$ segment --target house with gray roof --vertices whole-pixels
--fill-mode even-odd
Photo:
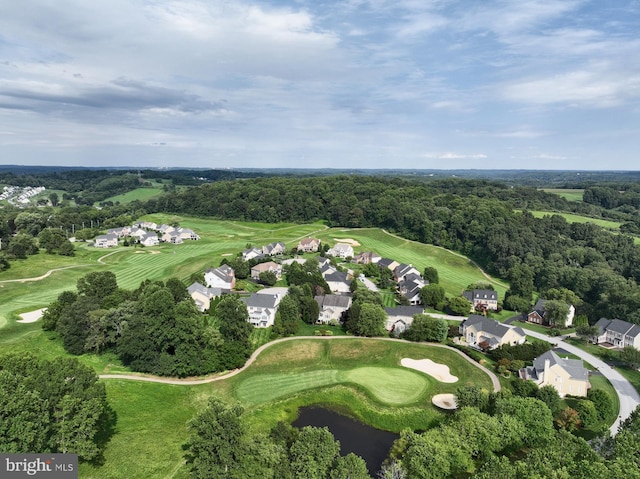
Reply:
[[[208,268],[205,272],[204,277],[208,287],[227,289],[232,290],[235,286],[236,282],[235,273],[233,269],[227,265],[222,265],[217,268]]]
[[[262,250],[263,254],[271,256],[279,255],[284,253],[286,249],[285,243],[280,242],[276,242],[263,246]]]
[[[550,326],[550,321],[546,316],[545,305],[548,301],[543,299],[538,299],[531,312],[528,313],[527,318],[527,322],[529,322],[545,326]],[[575,315],[575,308],[573,305],[569,305],[569,311],[565,320],[565,326],[568,327],[572,325],[573,319]]]
[[[393,333],[396,337],[398,336],[411,326],[415,315],[424,313],[424,308],[417,306],[398,306],[396,307],[385,307],[385,311],[387,314],[387,320],[385,327],[388,331]]]
[[[360,264],[371,264],[371,263],[375,264],[379,262],[382,258],[380,255],[374,252],[362,252],[354,257],[354,262]]]
[[[423,279],[419,274],[411,273],[403,277],[407,279],[401,279],[398,285],[398,292],[407,299],[410,305],[417,305],[421,304],[420,293],[421,290],[428,282]]]
[[[341,293],[345,294],[350,292],[351,279],[349,279],[348,274],[334,269],[335,270],[329,270],[325,273],[322,274],[329,287],[333,293]]]
[[[629,346],[640,350],[640,326],[618,319],[614,319],[610,320],[602,317],[595,325],[598,329],[598,336],[592,339],[594,343],[607,347],[622,348]]]
[[[158,235],[154,232],[147,232],[146,234],[142,236],[139,240],[140,244],[144,245],[145,246],[154,246],[159,244],[159,240]]]
[[[459,327],[459,333],[462,335],[463,339],[469,346],[480,349],[495,349],[505,344],[513,345],[522,344],[526,341],[526,336],[522,328],[508,326],[491,319],[478,315],[471,315],[466,320],[462,321]]]
[[[102,235],[97,236],[94,241],[94,246],[96,247],[107,248],[114,247],[118,246],[118,235],[111,233],[110,234]]]
[[[249,321],[254,327],[265,328],[273,325],[277,311],[277,308],[282,298],[282,296],[278,294],[263,294],[253,293],[248,297],[240,298],[246,304],[249,316]]]
[[[498,307],[498,293],[494,290],[475,289],[471,291],[463,291],[462,296],[472,303],[472,311],[478,310],[480,309],[497,311]]]
[[[352,303],[352,298],[348,295],[331,295],[315,296],[315,300],[319,306],[319,316],[315,324],[328,324],[332,322],[342,323],[344,315],[350,307]]]
[[[262,249],[251,247],[253,248],[249,248],[242,251],[242,257],[243,261],[248,261],[252,259],[262,257],[264,256],[263,251]]]
[[[560,397],[564,397],[567,395],[585,397],[588,391],[591,386],[589,380],[589,371],[585,368],[582,360],[562,358],[552,351],[548,351],[533,360],[533,365],[520,370],[519,374],[522,379],[531,380],[540,387],[551,385],[557,390]]]
[[[354,253],[352,245],[345,243],[338,243],[327,251],[327,254],[336,257],[343,259],[354,256]]]
[[[229,290],[224,290],[220,288],[209,288],[198,282],[195,282],[187,288],[188,293],[194,301],[198,309],[203,312],[209,309],[210,307],[211,300],[220,296]]]

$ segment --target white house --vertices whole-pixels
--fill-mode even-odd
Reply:
[[[633,347],[640,350],[640,325],[636,325],[622,320],[616,319],[610,320],[602,317],[595,325],[598,329],[598,335],[594,340],[595,344],[609,345],[616,348]]]
[[[350,307],[352,303],[352,299],[351,296],[345,295],[323,295],[321,296],[315,296],[315,300],[319,306],[319,316],[316,322],[318,324],[327,324],[333,321],[341,323],[343,319],[343,315]]]
[[[344,243],[337,243],[336,245],[328,250],[327,253],[328,254],[335,257],[339,257],[343,259],[349,257],[354,258],[354,252],[353,248],[350,244]]]
[[[227,265],[222,265],[216,269],[210,268],[206,270],[204,276],[207,287],[213,288],[232,289],[235,287],[236,283],[235,273],[233,269]]]
[[[249,322],[255,327],[265,328],[273,325],[275,320],[278,305],[281,299],[281,296],[277,294],[264,294],[252,293],[251,296],[242,298],[241,299],[247,306],[249,317]]]
[[[387,314],[387,321],[385,327],[389,332],[393,332],[396,337],[411,326],[414,316],[420,314],[424,314],[424,308],[417,306],[398,306],[393,308],[389,307],[385,307],[385,311]]]
[[[107,248],[114,247],[118,246],[118,236],[112,233],[111,234],[101,235],[97,236],[94,241],[94,246],[96,247]]]
[[[159,244],[159,239],[157,234],[156,233],[148,232],[138,241],[145,246],[154,246]]]

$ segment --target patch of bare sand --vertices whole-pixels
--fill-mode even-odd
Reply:
[[[334,240],[342,243],[346,243],[351,245],[352,246],[360,246],[361,244],[357,241],[351,238],[333,238]]]
[[[42,316],[44,312],[48,308],[41,308],[41,309],[25,313],[18,315],[22,318],[21,320],[17,320],[16,322],[21,323],[31,323],[35,322],[42,317]]]
[[[156,250],[152,251],[149,251],[150,254],[160,254],[160,251],[155,251]]]
[[[401,365],[405,367],[420,371],[433,377],[441,382],[448,383],[454,383],[458,381],[458,377],[451,375],[449,367],[443,364],[437,363],[429,359],[424,359],[416,360],[408,358],[403,358],[401,361]]]
[[[436,406],[442,409],[453,410],[457,408],[456,402],[454,394],[447,393],[445,394],[440,394],[432,396],[432,403]]]
[[[224,253],[220,255],[224,257],[228,256],[232,256],[234,254],[232,253]]]

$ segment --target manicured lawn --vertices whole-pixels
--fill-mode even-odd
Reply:
[[[592,218],[569,213],[552,212],[544,211],[529,211],[534,217],[541,218],[545,216],[556,215],[564,217],[568,223],[592,223],[607,229],[618,231],[622,223],[618,222],[596,218]]]
[[[584,189],[563,189],[545,188],[542,190],[548,193],[555,194],[564,198],[569,201],[582,202],[583,198]]]

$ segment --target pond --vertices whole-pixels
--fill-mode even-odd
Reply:
[[[334,436],[340,443],[340,454],[344,456],[351,452],[363,458],[367,464],[370,475],[374,476],[380,469],[383,462],[386,458],[394,441],[399,438],[398,434],[376,429],[360,422],[326,409],[318,407],[308,407],[299,409],[299,417],[291,424],[299,429],[305,426],[327,427]]]

